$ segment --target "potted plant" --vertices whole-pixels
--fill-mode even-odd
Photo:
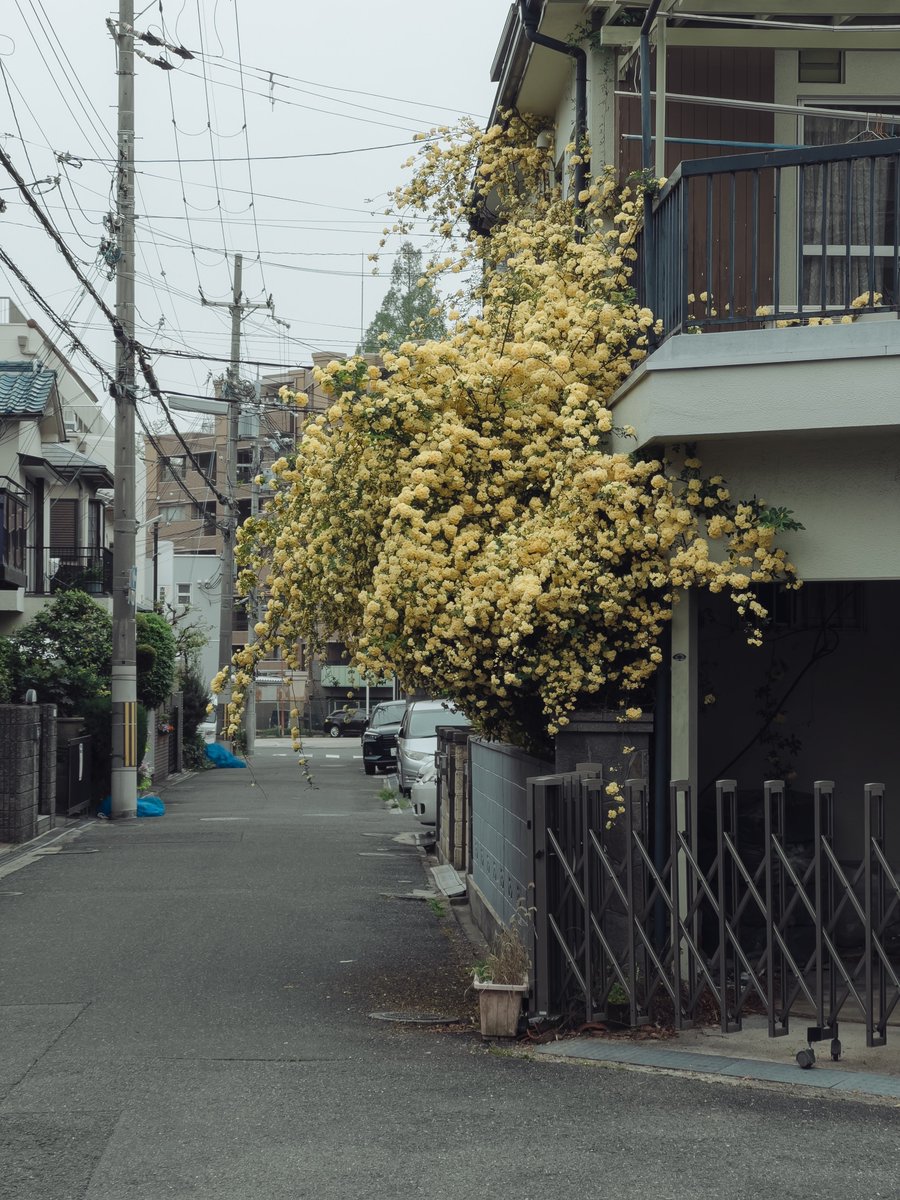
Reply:
[[[490,952],[484,960],[473,968],[473,985],[479,995],[481,1034],[483,1038],[516,1037],[523,997],[529,990],[528,978],[530,958],[521,934],[522,925],[527,921],[527,913],[520,904],[508,923],[499,930],[493,941]]]

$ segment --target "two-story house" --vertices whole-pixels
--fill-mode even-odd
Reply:
[[[4,320],[0,321],[0,471],[3,515],[0,554],[0,632],[7,633],[30,617],[60,589],[75,586],[96,596],[99,602],[109,606],[112,582],[112,556],[106,526],[106,513],[113,487],[111,417],[69,360],[34,320],[28,320],[11,301],[2,301]]]
[[[675,610],[665,684],[670,702],[668,762],[661,742],[656,771],[690,783],[694,797],[709,797],[715,779],[733,776],[748,794],[768,778],[785,778],[798,796],[810,796],[814,779],[836,781],[836,844],[841,855],[854,855],[862,837],[862,788],[875,780],[900,795],[900,697],[893,677],[900,659],[900,374],[900,11],[878,0],[772,0],[752,6],[711,0],[568,3],[523,0],[512,6],[494,63],[495,115],[508,107],[541,115],[555,127],[554,161],[563,175],[567,145],[586,132],[594,170],[612,163],[624,184],[635,170],[666,182],[650,204],[633,282],[639,296],[663,322],[650,354],[613,398],[617,427],[634,426],[638,438],[616,446],[675,456],[692,443],[707,472],[724,475],[734,496],[756,496],[791,510],[804,529],[783,536],[805,586],[795,594],[769,588],[761,598],[771,611],[765,645],[750,649],[722,598],[686,593]],[[900,860],[900,828],[888,828],[888,851]],[[574,43],[584,51],[580,78]]]

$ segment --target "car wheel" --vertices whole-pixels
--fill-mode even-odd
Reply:
[[[374,775],[376,772],[376,764],[368,762],[364,762],[364,769],[366,775]]]
[[[333,738],[338,738],[341,736],[341,732],[340,728],[336,725],[330,725],[328,732],[329,736]]]

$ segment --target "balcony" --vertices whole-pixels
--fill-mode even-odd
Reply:
[[[804,322],[899,309],[898,262],[900,251],[900,137],[682,162],[658,195],[642,250],[642,299],[663,323],[663,335],[768,327],[775,322]]]
[[[90,547],[63,547],[52,545],[48,547],[29,547],[29,559],[37,565],[34,586],[28,589],[35,595],[54,595],[62,591],[77,589],[92,595],[108,596],[112,594],[113,572],[112,551],[104,548]]]
[[[900,427],[895,384],[900,349],[900,139],[881,139],[683,162],[656,197],[646,229],[640,238],[634,279],[639,299],[663,324],[649,357],[621,387],[614,401],[617,424],[637,427],[641,443],[761,434],[794,434],[851,429],[876,431]]]

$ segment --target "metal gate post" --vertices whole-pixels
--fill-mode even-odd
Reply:
[[[592,1021],[595,1009],[593,993],[594,986],[592,921],[591,857],[590,852],[589,788],[588,779],[584,777],[578,777],[576,782],[577,798],[577,809],[579,820],[579,836],[582,853],[582,884],[584,900],[584,955],[585,1005],[587,1021]]]
[[[723,1033],[740,1031],[741,1019],[739,1010],[731,1020],[728,992],[729,941],[731,930],[728,885],[731,884],[731,902],[732,912],[736,907],[736,874],[731,853],[726,846],[726,833],[734,840],[736,827],[736,780],[726,779],[716,781],[717,885],[718,929],[718,980],[721,1029]],[[737,969],[735,965],[735,1000],[738,992],[739,982]]]
[[[815,975],[814,984],[815,1005],[816,1011],[815,1017],[817,1025],[821,1028],[825,1022],[824,1003],[824,990],[825,986],[823,952],[824,948],[823,935],[824,916],[823,911],[823,852],[822,841],[823,835],[822,808],[825,801],[823,792],[831,794],[833,787],[833,781],[815,781],[814,786],[813,825],[814,844],[813,859],[814,948],[813,957]],[[834,973],[832,968],[832,986]]]
[[[549,985],[550,963],[549,953],[547,823],[546,784],[538,780],[529,780],[527,785],[533,836],[533,863],[535,894],[534,935],[534,978],[536,1012],[545,1014],[549,1013]]]
[[[864,957],[866,1046],[872,1048],[886,1043],[886,974],[882,957],[878,954],[877,968],[873,970],[875,949],[875,930],[881,931],[884,909],[884,888],[883,867],[873,872],[873,860],[876,856],[875,845],[883,852],[885,828],[884,815],[884,789],[882,784],[872,783],[864,786],[864,831],[865,847],[864,870]],[[876,1024],[874,990],[879,992],[878,1019]],[[881,1035],[876,1038],[876,1028]]]
[[[633,790],[641,781],[629,778],[625,783],[625,829],[626,843],[625,852],[627,925],[628,929],[627,946],[627,972],[630,1012],[630,1022],[633,1029],[638,1024],[636,986],[636,930],[634,865],[633,844],[633,813],[632,808]]]
[[[780,922],[776,912],[776,904],[783,908],[784,900],[784,872],[779,866],[777,882],[775,876],[775,857],[773,849],[773,837],[777,835],[783,842],[784,824],[784,785],[782,780],[767,780],[764,784],[765,889],[765,897],[768,1031],[770,1038],[789,1033],[789,1013],[785,1010],[781,1015],[781,1029],[776,1029],[775,989],[777,973],[779,980],[782,999],[788,995],[787,982],[784,977],[784,955],[780,951],[776,954],[775,924]],[[772,812],[773,802],[776,807],[776,818],[773,829]]]
[[[692,962],[689,949],[685,949],[686,961],[682,964],[681,906],[681,880],[677,816],[679,791],[686,785],[686,781],[671,781],[669,788],[670,810],[669,832],[670,840],[669,873],[669,893],[671,917],[671,932],[670,936],[673,986],[676,998],[675,1009],[675,1029],[683,1028],[682,997],[682,982],[683,966],[688,979],[689,995],[693,994]]]

